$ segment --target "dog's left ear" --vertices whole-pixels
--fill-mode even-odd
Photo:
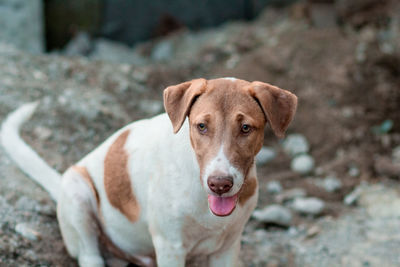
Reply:
[[[256,81],[252,82],[249,88],[249,93],[257,100],[261,107],[267,119],[270,124],[272,129],[276,136],[280,138],[283,137],[285,132],[293,118],[296,111],[297,105],[297,97],[293,94],[288,91],[279,88],[270,84]]]
[[[164,91],[164,106],[167,113],[172,123],[173,127],[174,133],[178,132],[186,118],[195,99],[205,91],[207,82],[206,80],[201,78],[202,79],[197,79],[176,85],[167,87]]]

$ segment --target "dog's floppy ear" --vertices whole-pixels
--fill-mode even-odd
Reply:
[[[249,90],[250,94],[257,100],[261,107],[265,115],[267,120],[270,124],[272,129],[276,136],[280,138],[283,137],[285,132],[293,118],[296,111],[297,105],[297,97],[293,94],[288,91],[279,88],[270,84],[256,81],[251,83]]]
[[[167,87],[164,91],[164,106],[167,113],[172,123],[173,127],[174,133],[177,133],[181,127],[185,119],[189,112],[195,98],[200,95],[205,91],[207,82],[206,80],[201,78],[202,79],[197,79],[176,85]]]

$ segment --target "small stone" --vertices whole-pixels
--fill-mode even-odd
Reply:
[[[296,172],[300,174],[305,174],[310,173],[314,168],[314,164],[315,166],[314,160],[311,156],[306,154],[302,154],[302,155],[297,156],[292,160],[291,165],[291,169]]]
[[[267,185],[267,189],[268,193],[275,194],[280,193],[282,191],[282,187],[280,183],[277,181],[270,181]]]
[[[345,204],[349,206],[354,205],[356,204],[361,194],[362,189],[361,191],[360,187],[356,187],[352,192],[345,196],[344,201]]]
[[[89,34],[85,32],[79,32],[73,39],[69,41],[64,50],[64,54],[68,56],[74,56],[87,55],[91,49],[92,45],[91,39]]]
[[[285,140],[283,142],[283,148],[286,153],[293,157],[299,154],[306,153],[309,151],[309,144],[307,140],[303,135],[299,134],[292,134],[287,136]]]
[[[17,233],[26,238],[33,241],[37,241],[41,237],[40,233],[32,229],[28,224],[24,223],[20,223],[16,225],[15,230]]]
[[[290,201],[297,198],[303,198],[306,196],[306,192],[304,189],[300,188],[294,188],[289,190],[288,190],[276,196],[275,200],[280,203],[287,201]]]
[[[275,158],[276,156],[276,152],[272,148],[266,147],[262,147],[258,154],[256,156],[256,165],[259,166],[263,165],[269,162]]]
[[[393,162],[400,163],[400,146],[398,146],[394,148],[392,152],[392,156]]]
[[[171,42],[169,40],[165,40],[161,42],[160,42],[154,47],[152,52],[151,57],[153,60],[162,61],[164,61],[172,58],[173,51],[173,47]]]
[[[325,206],[325,202],[320,199],[313,197],[309,197],[311,198],[298,198],[294,200],[292,207],[294,210],[300,213],[308,215],[319,215],[323,210]]]
[[[334,192],[340,190],[342,186],[342,182],[334,176],[329,176],[325,178],[322,184],[323,188],[328,192]]]
[[[313,226],[309,228],[306,234],[306,238],[312,238],[319,234],[321,232],[321,228],[319,226],[315,225],[313,225]]]
[[[360,174],[360,170],[355,166],[350,166],[349,171],[348,169],[348,174],[353,177],[358,177]]]
[[[34,128],[33,132],[36,137],[41,140],[46,140],[50,138],[52,134],[52,130],[46,127],[40,126],[38,126]]]
[[[286,227],[290,226],[292,222],[292,215],[289,209],[286,208],[280,205],[270,205],[262,210],[258,210],[254,211],[253,216],[255,218],[260,221],[265,223],[274,224]]]

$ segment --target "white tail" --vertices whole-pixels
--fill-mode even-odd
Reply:
[[[61,188],[61,175],[47,164],[35,151],[22,140],[19,134],[20,127],[25,121],[29,119],[34,112],[38,104],[38,102],[25,104],[10,114],[8,116],[2,125],[0,136],[2,145],[10,157],[14,160],[21,170],[38,183],[48,192],[56,202]]]

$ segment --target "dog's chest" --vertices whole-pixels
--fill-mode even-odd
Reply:
[[[184,218],[182,229],[183,244],[190,256],[208,255],[231,245],[241,231],[241,226],[244,224],[238,219],[242,216],[234,216],[238,218],[234,220],[226,218],[214,218],[217,220],[211,220],[207,223],[203,223],[205,222],[188,216]]]

